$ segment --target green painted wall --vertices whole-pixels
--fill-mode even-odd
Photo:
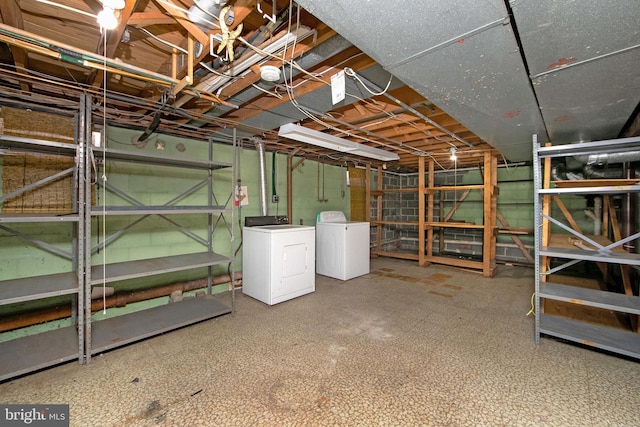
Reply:
[[[206,247],[157,216],[150,216],[137,224],[108,246],[92,256],[93,265],[115,262],[204,251]],[[206,178],[206,171],[148,165],[119,161],[108,161],[106,171],[107,182],[144,204],[165,204],[177,195]],[[344,179],[346,169],[306,160],[293,171],[293,224],[315,225],[317,213],[324,210],[342,210],[349,216],[350,203],[349,192]],[[38,248],[23,239],[0,229],[0,280],[42,275],[73,270],[71,262],[61,257]],[[214,250],[223,254],[234,252],[240,243],[240,224],[244,224],[244,216],[260,216],[259,195],[259,168],[258,153],[251,144],[249,149],[241,150],[237,169],[242,185],[248,187],[249,205],[239,208],[234,226],[236,239],[233,243],[223,223],[219,221],[214,238]],[[133,145],[140,133],[118,128],[109,128],[107,146],[114,149],[140,151],[184,158],[208,158],[208,142],[152,135],[143,149]],[[273,156],[269,151],[265,156],[267,185],[268,215],[287,215],[287,157],[278,153],[275,157],[275,189],[280,198],[279,203],[271,203]],[[71,250],[73,226],[67,223],[10,224],[12,228],[46,242]],[[120,290],[128,290],[206,277],[206,269],[161,275],[110,284]],[[100,215],[92,219],[92,247],[104,239],[103,229],[107,237],[136,220],[138,216],[108,216],[105,221]],[[226,204],[233,185],[230,168],[214,172],[214,190],[219,204]],[[199,215],[172,215],[172,219],[204,239],[207,234],[207,218]],[[50,299],[42,302],[0,307],[0,315],[27,310],[41,304],[67,303],[65,299]],[[120,196],[110,191],[104,193],[98,185],[96,195],[97,204],[131,205]],[[200,205],[207,202],[207,186],[180,200],[180,205]],[[214,160],[226,162],[233,162],[233,149],[226,144],[214,144]],[[214,274],[227,273],[227,265],[216,267]],[[236,269],[241,270],[242,251],[236,257]],[[157,150],[154,144],[158,141],[164,142],[164,151]],[[225,219],[230,224],[231,219],[228,215]],[[295,165],[300,158],[294,158]]]

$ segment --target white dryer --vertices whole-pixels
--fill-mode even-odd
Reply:
[[[325,211],[318,213],[316,227],[316,273],[322,275],[342,280],[346,280],[363,275],[368,274],[370,270],[370,224],[366,222],[357,222],[347,221],[346,217],[342,211]]]
[[[315,291],[315,236],[314,227],[310,226],[292,225],[281,224],[250,227],[243,227],[243,293],[269,305],[277,304]]]

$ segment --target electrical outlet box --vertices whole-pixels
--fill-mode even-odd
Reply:
[[[279,201],[279,195],[272,195],[272,203],[278,203]]]

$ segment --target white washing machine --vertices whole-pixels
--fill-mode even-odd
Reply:
[[[316,273],[345,281],[362,275],[368,274],[370,270],[370,224],[366,222],[352,222],[347,220],[343,212],[339,211],[325,211],[318,214],[316,226]]]
[[[243,228],[243,293],[267,304],[272,305],[310,293],[315,291],[315,230],[313,226],[287,225],[269,225]]]

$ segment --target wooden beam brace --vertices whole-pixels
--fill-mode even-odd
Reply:
[[[306,159],[301,159],[299,160],[293,165],[292,170],[294,170],[303,163]]]
[[[525,246],[520,238],[517,235],[511,234],[510,235],[511,238],[517,246],[528,261],[533,264],[535,261]],[[511,227],[507,221],[504,217],[500,212],[500,211],[496,209],[496,215],[497,219],[503,227]]]
[[[462,203],[466,198],[470,192],[472,190],[468,189],[461,194],[461,195],[449,212],[444,218],[441,222],[446,222],[450,220]],[[482,190],[479,191],[482,193]]]
[[[553,199],[569,223],[572,228],[582,234],[584,234],[574,219],[564,203],[558,195],[553,195]]]

